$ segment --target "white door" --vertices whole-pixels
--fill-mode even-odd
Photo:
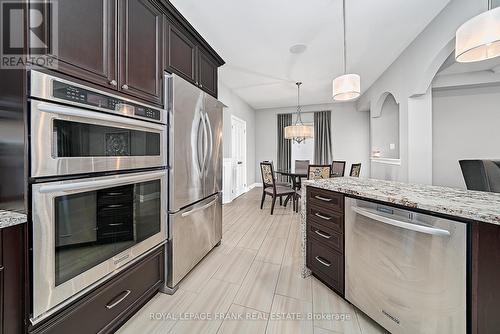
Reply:
[[[231,117],[232,129],[232,162],[233,166],[232,181],[232,197],[233,199],[239,196],[245,192],[247,188],[247,177],[246,172],[247,168],[246,155],[246,121],[245,121],[234,116]]]

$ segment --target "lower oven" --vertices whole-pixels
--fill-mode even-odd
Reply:
[[[123,266],[165,242],[167,233],[166,229],[167,209],[167,170],[154,170],[154,171],[72,180],[32,184],[33,247],[33,313],[32,322],[37,323],[69,303],[82,294],[118,271]]]

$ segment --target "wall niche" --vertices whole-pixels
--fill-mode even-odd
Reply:
[[[400,159],[400,136],[399,105],[393,95],[389,93],[386,93],[381,107],[380,112],[377,116],[373,116],[371,120],[372,138],[372,158],[377,159],[392,159],[396,160]]]

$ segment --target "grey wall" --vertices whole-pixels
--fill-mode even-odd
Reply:
[[[219,82],[219,100],[228,107],[224,108],[223,123],[223,154],[224,158],[231,158],[232,153],[231,130],[231,116],[233,115],[245,121],[246,121],[247,141],[247,184],[250,185],[255,182],[255,149],[256,145],[255,138],[255,128],[256,114],[254,109],[253,109],[230,89],[223,84]]]
[[[418,96],[426,94],[433,79],[438,70],[454,49],[454,37],[459,26],[469,19],[486,10],[487,1],[452,0],[421,33],[362,96],[357,102],[359,110],[370,110],[372,116],[377,116],[380,112],[386,93],[391,93],[399,104],[400,108],[400,156],[401,162],[400,166],[378,164],[373,170],[378,169],[377,173],[371,176],[379,178],[389,174],[391,179],[406,182],[422,182],[413,176],[420,174],[412,172],[422,168],[419,159],[411,159],[423,152],[428,152],[427,160],[431,160],[431,146],[423,151],[421,146],[417,147],[409,143],[409,132],[418,133],[426,129],[414,128],[416,123],[410,122],[409,115],[416,112],[412,108],[416,106],[421,111],[419,103],[415,104],[411,100]],[[430,115],[430,109],[425,113]]]
[[[332,110],[332,124],[333,158],[336,160],[343,160],[347,161],[346,171],[348,174],[351,164],[361,162],[362,166],[361,176],[366,177],[370,175],[369,158],[370,144],[369,112],[358,112],[354,103],[341,103],[337,104],[315,105],[303,106],[302,111],[309,112],[327,110]],[[259,162],[265,160],[271,160],[275,161],[277,156],[277,120],[276,115],[280,113],[292,113],[296,111],[296,107],[288,107],[290,108],[267,109],[256,110],[256,150],[255,181],[260,182],[260,173],[258,167]],[[293,119],[295,122],[295,114]]]
[[[466,88],[433,92],[433,184],[438,185],[465,188],[465,185],[458,162],[461,159],[500,159],[500,85],[495,87],[473,88]]]
[[[382,158],[399,159],[399,106],[396,102],[393,96],[390,93],[383,104],[380,116],[371,118],[372,142],[372,150],[380,150]],[[394,144],[394,149],[389,148],[391,144]]]

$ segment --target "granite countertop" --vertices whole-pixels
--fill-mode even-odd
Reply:
[[[500,225],[500,194],[484,192],[462,190],[453,188],[425,185],[403,183],[391,181],[346,177],[303,181],[302,193],[301,214],[302,247],[303,259],[302,276],[307,277],[311,273],[306,264],[306,187],[310,186],[373,200],[400,205],[412,209],[419,209],[447,215],[454,217],[492,224]]]
[[[452,188],[426,185],[410,184],[391,181],[345,177],[302,182],[307,186],[312,186],[337,192],[361,197],[404,206],[409,208],[419,209],[465,219],[500,225],[500,194],[496,193],[463,190]]]
[[[0,210],[0,229],[17,225],[22,224],[27,222],[27,216],[24,214],[12,211],[10,211]]]

